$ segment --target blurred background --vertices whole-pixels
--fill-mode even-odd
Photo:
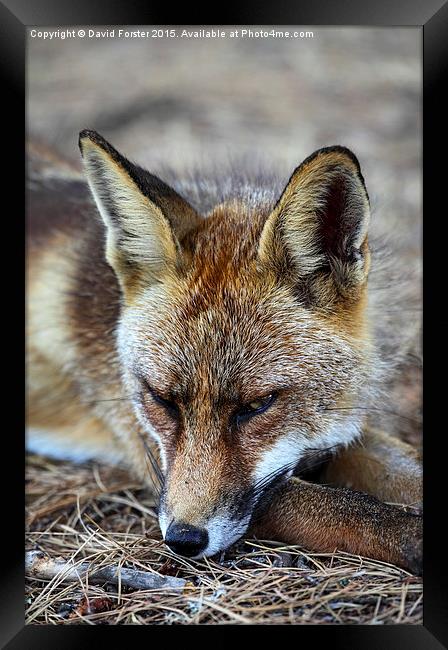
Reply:
[[[127,157],[155,172],[160,160],[187,170],[192,164],[256,156],[282,171],[286,181],[294,167],[317,148],[340,143],[352,149],[360,160],[373,207],[372,228],[393,237],[395,250],[406,272],[415,274],[414,298],[420,299],[418,268],[421,255],[421,30],[417,28],[318,28],[311,28],[315,37],[303,39],[179,39],[159,38],[152,39],[84,38],[43,40],[28,37],[27,96],[28,134],[49,143],[70,159],[78,161],[77,133],[85,127],[97,130]],[[414,346],[391,390],[395,410],[404,416],[394,418],[401,435],[413,442],[420,442],[421,396],[418,335]],[[418,322],[418,311],[408,317]]]

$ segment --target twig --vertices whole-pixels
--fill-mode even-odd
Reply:
[[[92,569],[90,563],[85,562],[75,566],[63,558],[52,559],[47,557],[40,551],[28,551],[25,555],[25,569],[28,576],[37,579],[46,579],[50,580],[58,576],[63,582],[77,582],[88,573],[89,582],[95,584],[107,582],[117,585],[120,580],[123,586],[136,590],[143,590],[165,588],[181,592],[187,583],[185,579],[144,572],[139,570],[112,566],[96,569]]]

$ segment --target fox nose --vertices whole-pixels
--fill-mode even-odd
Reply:
[[[186,524],[173,522],[168,528],[165,535],[165,543],[177,554],[189,557],[193,557],[204,551],[208,544],[209,539],[208,532],[204,529],[199,528]]]

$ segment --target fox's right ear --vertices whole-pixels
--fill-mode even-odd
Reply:
[[[172,189],[155,176],[130,162],[110,145],[102,136],[90,129],[80,132],[79,143],[86,175],[93,196],[107,229],[106,258],[115,271],[124,291],[140,280],[144,283],[159,281],[166,275],[175,273],[182,267],[183,259],[180,242],[185,235],[200,222],[200,217],[190,205]]]
[[[335,146],[318,150],[303,162],[294,172],[271,214],[264,225],[259,244],[259,259],[264,267],[269,266],[283,277],[287,277],[310,306],[330,308],[339,300],[354,302],[361,296],[367,280],[370,261],[368,242],[368,228],[370,215],[369,200],[358,161],[353,153],[345,147]]]

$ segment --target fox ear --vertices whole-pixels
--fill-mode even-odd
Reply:
[[[144,278],[146,282],[160,280],[165,274],[174,272],[183,264],[181,239],[200,222],[200,218],[191,206],[172,189],[155,176],[128,161],[95,131],[85,130],[80,133],[79,143],[88,183],[107,230],[106,258],[115,271],[124,290],[139,278]]]
[[[263,265],[267,265],[290,278],[306,301],[319,306],[327,306],[341,298],[358,298],[367,278],[370,258],[367,237],[370,214],[368,197],[358,161],[351,151],[343,147],[329,147],[317,151],[304,161],[293,173],[284,191],[264,226],[259,245],[259,259]]]

